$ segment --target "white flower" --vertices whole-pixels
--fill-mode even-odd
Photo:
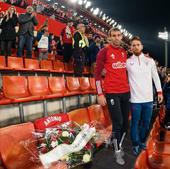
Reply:
[[[89,162],[91,160],[91,156],[89,154],[85,154],[84,156],[83,154],[83,160],[81,160],[85,163]]]
[[[47,144],[43,143],[42,142],[41,147],[46,147],[46,145]]]
[[[64,160],[69,161],[69,159],[70,159],[68,155],[66,155],[62,157],[59,159],[63,161]]]
[[[63,133],[62,131],[62,136],[65,137],[69,137],[69,132],[65,131]]]
[[[51,145],[52,147],[53,148],[57,146],[58,144],[58,142],[56,141],[52,141]]]

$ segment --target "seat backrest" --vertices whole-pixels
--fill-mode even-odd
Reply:
[[[64,72],[64,63],[62,61],[58,60],[57,61],[53,61],[53,65],[54,69],[55,70],[59,72]]]
[[[80,89],[80,85],[79,81],[77,77],[66,77],[66,83],[68,90],[72,92],[77,91],[81,90]]]
[[[62,77],[50,77],[48,78],[49,84],[49,88],[52,94],[53,93],[59,93],[64,94],[66,92],[65,79]]]
[[[95,104],[97,105],[92,105],[87,108],[89,115],[90,120],[91,122],[96,121],[102,123],[104,126],[106,122],[106,121],[104,113],[102,108],[101,105],[99,105]]]
[[[30,59],[26,58],[24,59],[25,63],[25,68],[33,70],[40,69],[39,65],[39,61],[36,59]]]
[[[22,57],[8,57],[8,63],[7,61],[8,67],[8,68],[15,69],[20,69],[24,68],[23,59]]]
[[[80,77],[79,80],[80,85],[80,89],[83,91],[87,91],[90,90],[91,86],[90,85],[89,78],[87,77]]]
[[[92,90],[96,90],[95,78],[89,78],[90,84]]]
[[[2,69],[6,67],[6,65],[5,56],[0,56],[0,69]]]
[[[29,91],[31,94],[32,95],[37,96],[41,96],[48,95],[50,93],[49,90],[48,85],[48,81],[47,77],[43,76],[28,76],[28,85]]]
[[[31,153],[28,152],[34,152],[35,154],[36,148],[36,142],[34,138],[33,137],[32,132],[34,131],[34,127],[33,123],[29,122],[27,123],[25,123],[2,128],[0,130],[0,153],[4,166],[9,169],[13,169],[17,168],[20,169],[24,166],[28,166],[26,164],[30,163],[29,159],[31,158]],[[21,144],[25,141],[30,141],[32,144],[29,145],[29,151],[27,150],[25,148],[23,144]]]
[[[80,109],[74,110],[68,113],[69,119],[70,120],[75,122],[81,125],[83,125],[85,123],[89,123],[90,121],[90,120],[87,109],[86,108],[82,108]]]
[[[48,57],[48,59],[51,60],[55,60],[55,54],[50,54],[49,52]]]
[[[73,63],[65,63],[64,66],[65,72],[73,73]]]
[[[42,69],[53,70],[53,65],[51,60],[41,60],[40,63],[40,68]]]
[[[28,87],[27,80],[24,76],[3,76],[2,78],[3,90],[5,97],[10,98],[19,98],[28,97],[30,95],[28,91]]]

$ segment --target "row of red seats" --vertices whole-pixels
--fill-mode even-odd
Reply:
[[[67,96],[79,95],[84,94],[96,94],[96,89],[95,82],[94,78],[82,77],[78,78],[78,77],[56,77],[34,76],[27,76],[29,77],[21,76],[3,76],[2,79],[3,89],[3,93],[4,97],[1,97],[0,101],[0,105],[14,103],[26,102],[30,101],[43,100],[55,98],[61,98]]]
[[[40,62],[36,59],[31,59],[20,57],[8,57],[6,61],[4,56],[0,56],[0,70],[9,70],[26,71],[30,71],[43,72],[60,73],[74,73],[73,67],[73,63],[65,64],[60,60],[41,60]],[[90,68],[86,66],[84,69],[83,75],[84,74],[90,74]]]
[[[162,106],[158,116],[157,117],[154,124],[147,141],[147,146],[146,150],[141,153],[136,160],[135,169],[169,169],[170,167],[170,131],[166,130],[167,129],[162,128],[161,123],[165,116],[165,110],[164,106]]]
[[[2,128],[0,130],[0,155],[2,162],[3,166],[1,166],[7,169],[39,169],[43,169],[44,167],[37,160],[35,161],[31,160],[32,153],[36,154],[37,152],[38,154],[36,147],[36,141],[32,134],[35,130],[35,129],[39,129],[39,124],[44,122],[49,118],[51,119],[52,115],[51,117],[47,117],[43,119],[39,119],[37,120],[33,123],[30,122],[11,126]],[[64,117],[62,121],[62,123],[69,120],[74,121],[81,125],[85,123],[90,123],[96,121],[103,125],[104,127],[103,129],[99,128],[96,126],[97,131],[102,135],[103,139],[102,141],[100,138],[98,145],[99,146],[107,139],[110,137],[111,131],[111,125],[109,116],[107,111],[107,108],[103,108],[99,105],[92,105],[87,108],[83,108],[75,110],[63,115]],[[34,143],[35,144],[30,144],[29,151],[24,148],[22,144],[20,144],[21,141],[25,141],[28,140]],[[63,169],[67,169],[67,167],[65,163],[60,163],[60,166],[53,166],[49,168],[51,169],[56,168]],[[45,127],[50,127],[55,126],[60,123],[52,121],[52,123]],[[56,114],[52,116],[60,116],[61,118],[61,114]],[[57,119],[59,118],[54,118]]]

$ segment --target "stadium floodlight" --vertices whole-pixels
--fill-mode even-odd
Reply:
[[[104,13],[102,18],[105,22],[106,18],[106,15]]]
[[[103,11],[101,11],[99,15],[99,17],[101,17],[103,13]]]
[[[158,38],[162,39],[163,41],[164,39],[165,47],[165,67],[168,67],[168,40],[169,38],[168,36],[168,32],[165,26],[164,28],[164,32],[159,32],[158,34]]]
[[[63,5],[62,4],[61,8],[65,9],[65,6]]]
[[[83,3],[86,4],[87,0],[84,0]]]
[[[94,15],[98,15],[99,13],[99,8],[96,8],[93,12]]]
[[[70,0],[70,2],[75,3],[78,1],[76,0]]]
[[[79,0],[78,3],[79,5],[83,5],[83,0]]]
[[[86,9],[90,7],[91,6],[91,2],[89,1],[87,1],[85,5],[85,7]]]

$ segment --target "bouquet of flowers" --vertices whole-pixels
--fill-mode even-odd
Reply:
[[[73,122],[67,122],[59,126],[51,128],[47,128],[44,133],[34,133],[34,136],[39,139],[38,144],[39,156],[40,160],[44,167],[48,168],[51,164],[60,162],[64,162],[63,161],[67,164],[68,168],[72,168],[78,165],[79,165],[90,162],[92,159],[94,147],[94,139],[96,132],[95,128],[87,124],[82,125],[84,126],[79,126],[79,125]]]

